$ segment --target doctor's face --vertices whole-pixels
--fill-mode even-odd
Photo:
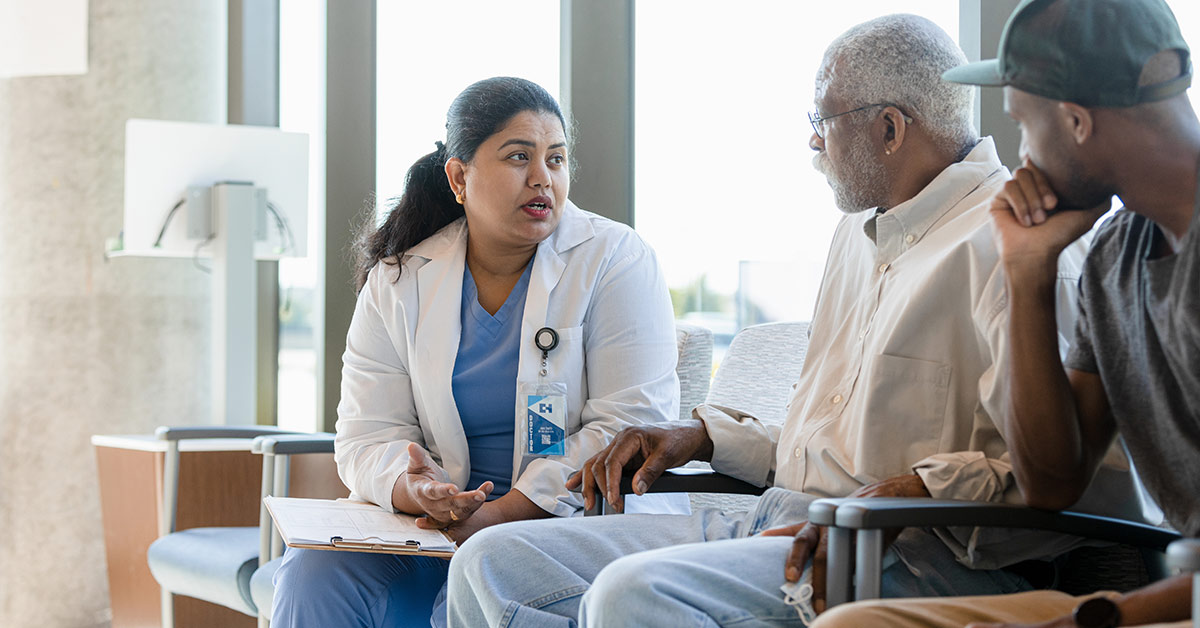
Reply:
[[[447,172],[453,184],[458,176],[471,238],[489,247],[522,249],[537,245],[556,229],[567,201],[569,186],[568,158],[565,132],[557,117],[552,113],[525,111],[516,115],[503,127],[480,145],[469,164],[455,159],[447,164]]]

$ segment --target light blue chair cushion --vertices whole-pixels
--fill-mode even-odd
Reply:
[[[269,618],[272,614],[274,589],[273,578],[282,561],[282,556],[269,562],[255,571],[250,581],[250,591],[252,599],[262,616]]]
[[[159,538],[149,548],[147,555],[150,571],[161,586],[171,592],[219,604],[252,616],[257,616],[257,610],[252,598],[250,580],[257,566],[259,550],[259,527],[221,527],[188,529]]]

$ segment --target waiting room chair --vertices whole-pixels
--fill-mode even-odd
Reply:
[[[290,432],[269,426],[223,426],[219,427],[159,427],[156,436],[167,443],[164,465],[163,502],[160,518],[160,538],[153,543],[147,553],[149,568],[162,589],[162,625],[167,628],[174,625],[173,594],[183,595],[222,605],[252,616],[258,615],[250,595],[250,577],[258,566],[259,552],[259,526],[200,527],[177,531],[175,524],[179,499],[180,441],[206,439],[245,439],[248,450],[253,439],[260,436],[279,436]]]
[[[330,433],[292,434],[262,437],[255,440],[253,451],[263,456],[262,496],[288,497],[291,493],[288,481],[291,474],[291,456],[302,454],[332,454],[334,450],[334,435]],[[259,625],[265,628],[269,623],[273,608],[273,577],[279,566],[283,552],[282,539],[274,526],[264,502],[261,502],[257,569],[253,572],[249,582],[250,596],[259,618]],[[336,476],[336,467],[330,467],[329,472]]]
[[[736,337],[712,384],[707,403],[737,408],[765,421],[782,423],[786,412],[786,398],[793,390],[778,384],[780,375],[773,372],[780,363],[791,369],[789,359],[800,356],[789,382],[797,380],[807,346],[807,323],[775,324],[746,328]],[[878,595],[882,551],[874,551],[873,539],[877,536],[882,544],[882,528],[906,525],[892,522],[861,533],[865,539],[855,555],[853,548],[860,521],[874,522],[878,514],[861,519],[860,513],[883,507],[886,499],[822,499],[813,503],[809,510],[809,521],[829,527],[828,537],[827,604],[831,606],[850,601],[857,591],[859,600]],[[954,502],[954,508],[966,508],[989,513],[976,521],[993,521],[992,506],[1004,509],[1004,515],[995,514],[996,519],[1011,522],[1010,526],[1059,531],[1161,550],[1179,535],[1143,524],[1076,513],[1047,513],[1023,507],[971,502]],[[670,470],[651,486],[650,492],[722,493],[730,496],[712,496],[715,503],[760,495],[765,489],[719,474],[684,467]],[[772,325],[795,325],[798,329],[772,339]],[[631,476],[622,478],[621,494],[632,493]],[[1149,578],[1162,577],[1151,562],[1147,568]],[[1061,528],[1040,528],[1035,524],[1045,520],[1044,525],[1055,525]],[[863,582],[855,588],[852,578],[863,578]],[[854,506],[843,513],[839,509],[845,505]],[[599,506],[591,514],[599,514]]]
[[[921,498],[842,498],[817,500],[810,510],[810,521],[830,527],[827,563],[830,567],[826,590],[837,592],[837,602],[848,601],[851,590],[855,600],[874,599],[880,596],[884,530],[891,528],[915,527],[949,527],[953,526],[1011,528],[1047,531],[1163,552],[1181,537],[1176,532],[1142,523],[1082,513],[1044,511],[1020,505]],[[1152,561],[1147,564],[1148,580],[1155,580],[1165,576],[1165,569],[1157,569]],[[1200,560],[1200,555],[1188,555],[1182,544],[1177,551],[1181,565],[1188,566],[1187,560]]]
[[[691,409],[702,402],[709,392],[712,369],[713,337],[711,330],[702,326],[683,323],[676,323],[678,359],[676,370],[680,385],[680,419],[690,418]]]

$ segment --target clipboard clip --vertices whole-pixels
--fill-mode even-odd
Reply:
[[[330,543],[333,547],[382,551],[393,551],[397,550],[410,551],[420,551],[420,542],[413,540],[407,540],[402,544],[389,543],[385,544],[362,540],[346,540],[338,535],[330,538]]]

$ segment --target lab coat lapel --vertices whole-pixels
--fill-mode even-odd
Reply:
[[[464,221],[443,230],[441,240],[427,241],[412,250],[412,254],[429,257],[429,261],[417,271],[419,313],[414,338],[417,359],[410,374],[415,395],[421,400],[434,440],[431,448],[456,485],[464,488],[469,477],[468,448],[466,438],[453,396],[452,385],[453,370],[461,335],[460,309],[467,236]]]
[[[526,380],[535,377],[540,360],[540,355],[533,343],[533,337],[537,330],[544,326],[547,319],[549,296],[557,285],[566,267],[565,263],[552,248],[543,242],[539,247],[535,257],[526,298],[522,327],[519,364],[518,369],[519,379]]]
[[[533,338],[536,331],[548,324],[550,294],[555,290],[566,268],[566,261],[559,255],[595,235],[589,220],[577,207],[568,202],[559,225],[551,236],[539,244],[534,260],[524,311],[518,373],[518,379],[522,381],[535,381],[540,367],[540,352],[535,347]],[[564,298],[587,298],[581,295],[569,295]]]

